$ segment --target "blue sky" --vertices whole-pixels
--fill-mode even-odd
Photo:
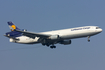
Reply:
[[[1,35],[0,44],[0,70],[47,70],[105,70],[105,38],[104,40],[105,32],[104,34],[105,26],[105,1],[103,0],[0,0],[0,25],[1,23],[0,30],[0,37]],[[15,23],[15,25],[22,29],[26,29],[29,31],[40,32],[54,30],[69,28],[83,26],[92,25],[101,27],[103,30],[103,32],[97,35],[90,38],[91,39],[91,43],[87,42],[87,38],[73,39],[72,40],[72,44],[70,45],[63,45],[57,44],[56,46],[58,47],[55,49],[51,49],[40,44],[29,45],[12,43],[9,42],[9,39],[3,36],[6,32],[10,31],[8,25],[7,26],[7,21],[11,21]]]

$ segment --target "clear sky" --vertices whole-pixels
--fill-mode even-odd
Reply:
[[[0,70],[105,70],[105,31],[104,33],[105,27],[105,0],[0,0],[0,47]],[[29,45],[12,43],[9,42],[9,39],[3,36],[5,33],[10,31],[10,30],[7,24],[7,21],[11,21],[15,23],[15,25],[19,27],[21,29],[26,29],[29,31],[40,32],[54,30],[69,28],[77,27],[82,26],[88,26],[86,25],[93,26],[98,26],[102,28],[103,30],[103,32],[97,35],[90,38],[91,42],[87,42],[87,38],[73,39],[72,40],[72,44],[70,45],[63,45],[57,44],[56,46],[58,47],[55,49],[51,49],[48,47],[43,46],[40,44]]]

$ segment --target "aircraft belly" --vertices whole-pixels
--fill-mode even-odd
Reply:
[[[35,39],[25,36],[20,36],[22,37],[18,37],[19,41],[14,41],[17,43],[30,44],[34,43],[38,43],[38,38],[35,38]]]

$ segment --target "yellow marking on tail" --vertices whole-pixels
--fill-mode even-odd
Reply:
[[[16,26],[14,25],[10,26],[14,29],[16,29]]]

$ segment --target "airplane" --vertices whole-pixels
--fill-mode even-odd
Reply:
[[[88,38],[88,42],[90,42],[90,37],[100,33],[102,32],[102,29],[97,26],[87,26],[72,28],[65,29],[52,31],[42,32],[37,33],[35,32],[31,32],[24,29],[19,29],[16,25],[12,24],[14,23],[10,21],[8,22],[7,22],[11,31],[4,34],[6,35],[3,35],[9,38],[10,38],[10,42],[18,43],[23,44],[35,44],[40,43],[44,46],[47,46],[53,49],[54,48],[56,48],[55,44],[59,43],[60,44],[66,45],[71,44],[71,39],[86,37]]]

